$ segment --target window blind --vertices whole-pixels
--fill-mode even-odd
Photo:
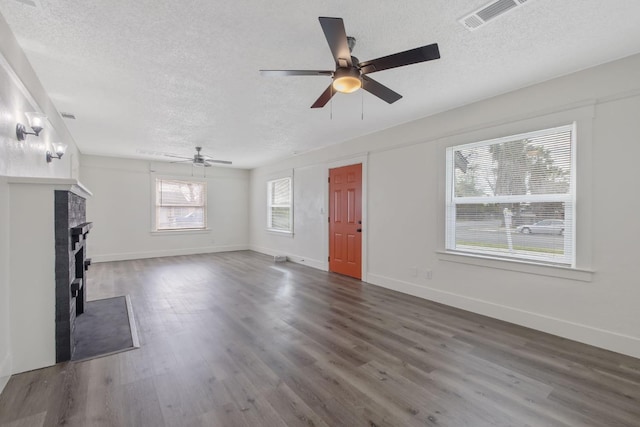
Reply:
[[[268,228],[280,231],[292,231],[292,182],[291,178],[283,178],[268,182]]]
[[[190,229],[202,229],[206,228],[206,183],[202,182],[182,181],[178,180],[156,179],[156,230],[163,230]]]
[[[575,208],[574,125],[556,128],[452,147],[447,149],[447,250],[484,254],[567,265],[575,265],[575,238],[574,234]]]

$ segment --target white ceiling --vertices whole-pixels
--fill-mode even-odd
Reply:
[[[58,110],[75,114],[78,120],[66,122],[80,150],[86,154],[168,160],[157,153],[191,155],[196,144],[215,158],[233,161],[235,167],[251,168],[276,159],[330,145],[588,67],[640,52],[640,0],[532,0],[471,33],[457,20],[488,2],[484,0],[326,1],[303,2],[295,0],[248,1],[194,0],[187,1],[149,0],[0,0],[0,12],[7,20]],[[377,73],[371,76],[404,96],[392,106],[363,91],[351,95],[339,94],[323,109],[308,108],[330,83],[330,77],[261,78],[258,69],[333,69],[333,59],[318,21],[319,16],[343,17],[348,35],[358,38],[353,54],[363,61],[435,42],[439,44],[442,59]]]

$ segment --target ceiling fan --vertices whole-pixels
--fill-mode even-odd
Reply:
[[[233,162],[224,160],[216,160],[206,155],[201,154],[202,147],[195,147],[196,152],[193,157],[188,157],[180,156],[169,154],[164,154],[164,156],[169,157],[183,159],[185,160],[175,161],[170,163],[184,163],[191,162],[193,166],[202,167],[211,167],[213,163],[230,165]]]
[[[327,70],[259,70],[263,76],[331,76],[333,81],[314,103],[311,108],[323,108],[336,92],[351,93],[361,88],[391,104],[403,97],[399,94],[369,77],[368,74],[375,72],[432,60],[439,59],[440,55],[437,43],[432,44],[401,52],[367,61],[361,62],[355,57],[350,54],[355,45],[355,38],[347,36],[342,18],[318,17],[336,64],[335,71]]]

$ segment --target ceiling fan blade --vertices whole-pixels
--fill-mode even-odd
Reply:
[[[226,164],[231,165],[232,163],[232,161],[221,160],[207,159],[206,158],[206,162],[213,163],[222,164]]]
[[[367,91],[385,101],[390,104],[391,104],[402,98],[402,95],[399,94],[378,82],[368,77],[363,75],[362,78],[362,89]]]
[[[188,159],[186,160],[172,161],[168,163],[184,163],[193,162],[193,160],[192,159]]]
[[[191,157],[181,156],[169,154],[163,153],[163,156],[167,157],[176,158],[185,159],[189,160],[193,158]]]
[[[267,77],[297,76],[332,76],[334,71],[324,70],[260,70],[261,75]]]
[[[311,107],[312,108],[321,108],[325,106],[333,96],[335,92],[332,85],[329,85],[327,88],[314,103]]]
[[[348,43],[345,29],[343,21],[341,18],[319,17],[319,20],[333,56],[336,62],[337,67],[352,67],[351,54]]]
[[[440,57],[439,49],[437,43],[424,46],[368,61],[361,62],[359,65],[362,74],[366,74],[379,71],[432,60],[439,59]]]

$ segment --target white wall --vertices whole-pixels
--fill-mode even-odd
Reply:
[[[249,171],[220,167],[206,168],[207,194],[207,219],[208,231],[152,232],[153,198],[155,176],[191,178],[192,166],[97,156],[83,156],[81,170],[82,181],[95,195],[87,201],[87,220],[95,223],[88,244],[88,254],[94,262],[237,250],[248,249]],[[202,178],[205,170],[198,168],[193,171],[196,179]]]
[[[12,373],[18,373],[55,364],[55,274],[54,205],[54,190],[51,186],[20,184],[10,184],[11,210],[10,249],[9,264],[11,268],[9,278],[11,297],[11,348],[13,356]]]
[[[2,16],[0,14],[0,392],[4,387],[11,374],[19,363],[12,347],[11,336],[15,326],[12,322],[12,311],[16,311],[12,298],[11,286],[18,288],[23,283],[10,281],[11,273],[10,252],[9,248],[13,246],[10,240],[10,230],[14,229],[15,216],[11,215],[11,199],[7,176],[69,178],[78,168],[78,150],[65,125],[38,79]],[[14,131],[17,122],[27,123],[24,112],[41,111],[48,115],[48,120],[39,138],[28,136],[26,141],[18,142]],[[58,141],[68,144],[67,154],[60,160],[55,160],[49,164],[45,162],[45,152],[51,148],[51,143]],[[53,213],[53,205],[49,206]]]
[[[251,172],[251,248],[266,253],[292,255],[293,260],[326,269],[327,245],[327,168],[353,156],[366,160],[367,172],[364,178],[368,185],[365,222],[366,282],[382,286],[631,355],[640,358],[640,317],[638,313],[640,265],[637,261],[637,238],[640,234],[640,201],[634,176],[640,154],[638,114],[640,107],[640,54],[389,129],[341,144],[287,159]],[[444,159],[447,146],[567,124],[575,121],[577,125],[577,271],[543,266],[523,266],[511,262],[468,258],[444,253]],[[283,170],[294,170],[295,220],[293,238],[285,238],[265,232],[265,206],[266,180]]]
[[[323,217],[326,221],[324,198],[316,196],[325,192],[325,185],[328,176],[325,168],[319,165],[296,168],[295,173],[290,169],[271,171],[266,174],[261,174],[257,171],[253,171],[251,182],[252,193],[250,209],[251,215],[251,234],[255,237],[252,241],[252,249],[272,255],[285,254],[292,260],[318,268],[323,268],[326,263],[327,253],[325,246],[325,235],[323,226],[319,226]],[[289,234],[267,231],[267,181],[280,178],[291,175],[295,183],[293,189],[294,211],[294,235]],[[304,230],[304,236],[297,236],[297,230]]]
[[[9,300],[10,296],[9,291],[9,205],[9,191],[8,186],[4,177],[0,177],[0,393],[6,384],[11,373],[12,365],[12,356],[10,344],[10,325]]]

